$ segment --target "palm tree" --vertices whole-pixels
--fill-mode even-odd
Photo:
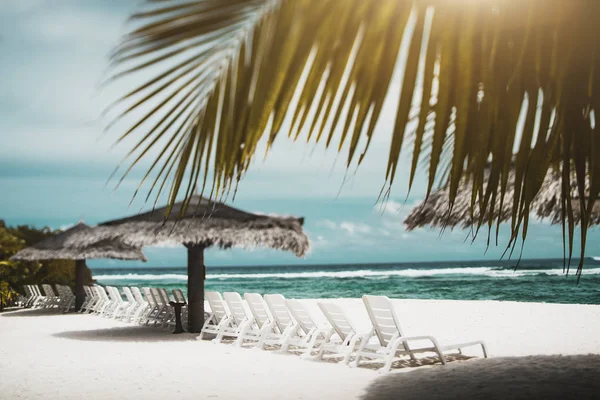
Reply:
[[[285,133],[295,138],[304,129],[309,140],[337,146],[338,153],[348,143],[347,166],[359,165],[367,151],[387,94],[399,98],[387,165],[385,194],[394,183],[402,147],[411,153],[410,186],[421,160],[428,169],[427,196],[438,181],[448,185],[450,206],[454,201],[462,177],[473,180],[471,206],[484,211],[505,194],[509,172],[514,167],[515,190],[513,198],[511,243],[526,232],[528,212],[550,166],[562,175],[562,216],[571,250],[575,226],[569,189],[571,176],[575,176],[580,210],[583,259],[590,210],[600,191],[600,137],[596,134],[594,114],[600,103],[600,64],[600,2],[581,0],[294,0],[148,0],[131,19],[132,26],[112,55],[113,80],[134,74],[143,77],[141,84],[130,89],[107,110],[116,114],[110,125],[119,123],[125,136],[140,138],[129,154],[129,170],[151,151],[153,162],[141,185],[149,180],[149,195],[159,195],[167,186],[171,205],[182,192],[187,200],[199,187],[217,197],[228,192],[246,172],[263,136],[271,146],[280,133],[286,115],[293,123]],[[391,76],[400,69],[402,89],[390,91]],[[334,142],[333,133],[338,126],[343,134]],[[500,222],[480,219],[478,225],[491,224]],[[364,137],[367,145],[358,149],[359,139]]]

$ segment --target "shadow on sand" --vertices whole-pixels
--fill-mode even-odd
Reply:
[[[14,311],[7,311],[0,314],[0,317],[33,317],[50,316],[73,315],[75,313],[64,313],[57,309],[21,309]]]
[[[54,337],[85,341],[110,341],[133,342],[151,342],[194,341],[198,334],[181,333],[183,334],[172,334],[171,329],[165,330],[158,328],[142,326],[133,326],[129,327],[121,327],[106,329],[87,330],[77,331],[69,331],[57,333],[53,335]]]
[[[586,399],[600,398],[600,381],[597,374],[600,369],[600,355],[580,355],[578,356],[538,356],[479,359],[411,371],[404,373],[390,373],[378,379],[367,388],[362,400],[399,399],[407,400],[452,399],[484,399],[488,400],[513,399],[565,399],[569,398]]]

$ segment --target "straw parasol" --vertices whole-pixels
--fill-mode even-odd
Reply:
[[[102,223],[85,234],[78,237],[81,245],[105,240],[116,239],[136,247],[178,243],[186,245],[188,255],[188,331],[193,332],[200,332],[204,321],[204,282],[205,278],[204,249],[215,246],[224,249],[235,247],[248,249],[263,247],[293,252],[296,256],[301,257],[307,253],[310,246],[309,240],[302,229],[304,218],[271,216],[246,212],[215,201],[211,201],[198,195],[193,195],[187,209],[182,202],[174,204],[169,218],[165,221],[166,207],[159,208],[133,216]]]
[[[47,238],[31,246],[21,250],[11,257],[11,260],[24,261],[31,261],[55,259],[76,260],[76,273],[75,292],[76,298],[75,307],[77,311],[84,302],[85,294],[83,287],[85,275],[86,259],[93,259],[106,258],[122,260],[139,260],[146,261],[146,258],[139,247],[126,244],[116,239],[101,240],[82,245],[76,240],[82,235],[89,234],[94,229],[81,222],[62,232]]]
[[[416,205],[403,222],[409,231],[427,225],[435,227],[448,227],[453,228],[457,226],[464,228],[476,225],[480,217],[480,211],[476,201],[472,214],[471,209],[472,183],[464,178],[461,184],[453,206],[450,213],[449,190],[448,185],[432,193],[427,200]],[[562,220],[561,197],[561,190],[562,184],[560,175],[553,171],[549,170],[539,191],[531,203],[530,210],[541,219],[547,219],[554,224],[560,224]],[[514,197],[514,170],[510,170],[505,193],[503,198],[497,198],[494,207],[494,220],[505,222],[511,219]],[[574,180],[571,184],[571,194],[574,220],[577,224],[582,220],[579,206],[579,194]],[[594,204],[590,220],[590,225],[600,225],[600,201]]]

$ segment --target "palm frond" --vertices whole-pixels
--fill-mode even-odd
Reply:
[[[115,122],[135,114],[133,125],[124,128],[122,138],[134,135],[140,138],[130,154],[135,164],[157,146],[160,153],[152,168],[161,168],[151,190],[160,182],[159,193],[168,181],[171,205],[182,192],[188,199],[199,186],[217,197],[229,191],[246,172],[263,136],[271,146],[283,129],[285,119],[291,120],[290,136],[307,128],[309,139],[331,145],[337,128],[342,132],[336,145],[338,152],[348,144],[347,165],[360,164],[369,147],[387,94],[399,98],[387,166],[386,183],[390,188],[395,181],[401,150],[408,136],[414,136],[410,177],[411,186],[419,160],[427,153],[428,194],[446,170],[451,210],[463,178],[472,182],[471,209],[478,208],[477,227],[499,225],[494,209],[511,200],[512,244],[519,235],[526,237],[529,209],[550,167],[561,172],[563,184],[560,208],[571,251],[575,226],[569,176],[576,175],[582,237],[581,256],[583,260],[589,216],[600,191],[600,142],[592,119],[600,104],[596,63],[600,57],[600,3],[582,0],[559,1],[529,0],[168,0],[148,2],[132,19],[134,26],[113,54],[117,78],[147,73],[151,76],[140,85],[132,88],[114,105],[122,110]],[[402,85],[399,94],[389,90],[395,68],[401,68]],[[509,177],[514,168],[512,199],[505,199]],[[366,136],[366,146],[357,158],[359,138]],[[410,119],[416,117],[415,128],[407,128]]]

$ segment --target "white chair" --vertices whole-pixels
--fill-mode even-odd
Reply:
[[[142,314],[138,322],[141,324],[145,324],[148,325],[152,316],[157,310],[158,306],[150,288],[146,287],[142,287],[142,291],[145,299],[148,304],[147,308]]]
[[[374,328],[373,332],[378,341],[376,346],[370,346],[367,341],[363,342],[357,351],[353,366],[359,365],[361,357],[376,360],[380,360],[384,365],[379,372],[386,372],[390,369],[394,359],[403,356],[408,356],[415,360],[414,353],[436,353],[439,357],[442,364],[446,364],[444,352],[450,350],[456,350],[460,353],[463,348],[471,346],[481,346],[485,358],[487,358],[487,351],[484,342],[478,341],[441,346],[433,336],[416,336],[408,337],[404,336],[391,301],[385,296],[372,296],[364,295],[363,301]],[[409,342],[431,343],[426,347],[409,347]]]
[[[85,311],[96,301],[95,292],[93,291],[91,286],[84,286],[85,298],[78,312],[82,313]]]
[[[65,285],[61,285],[57,284],[56,287],[59,296],[60,302],[60,307],[63,313],[67,312],[74,306],[75,297],[70,287]]]
[[[296,322],[295,329],[289,332],[282,347],[281,351],[287,351],[290,345],[304,351],[303,357],[310,357],[314,348],[318,348],[326,339],[332,327],[326,326],[319,328],[304,305],[298,300],[290,299],[284,302]],[[266,303],[268,304],[273,301],[270,296]]]
[[[213,291],[204,292],[210,309],[209,317],[205,319],[200,335],[197,338],[197,340],[202,340],[205,334],[211,334],[218,335],[220,331],[228,322],[230,316],[226,306],[226,303],[220,293]]]
[[[123,294],[125,294],[127,306],[122,309],[120,316],[121,319],[125,321],[129,321],[132,315],[139,306],[130,288],[128,287],[123,287],[122,290]]]
[[[218,332],[217,336],[213,341],[216,343],[220,343],[224,337],[236,338],[235,346],[240,348],[245,340],[258,340],[260,336],[260,329],[246,310],[244,303],[238,292],[225,292],[223,295],[228,307],[230,311],[230,317]]]
[[[250,330],[246,335],[245,340],[254,341],[258,342],[257,348],[263,349],[265,345],[277,345],[281,346],[283,337],[283,329],[280,330],[276,322],[267,310],[267,306],[261,295],[257,293],[245,293],[244,297],[252,314],[254,321],[258,330],[254,329]]]
[[[138,287],[131,287],[131,291],[135,299],[138,304],[138,306],[134,312],[131,317],[131,322],[136,323],[141,323],[141,321],[148,311],[150,306],[148,302],[144,297],[142,293]]]
[[[324,314],[331,326],[330,330],[326,335],[326,339],[321,345],[319,351],[318,358],[323,358],[325,352],[331,353],[335,356],[339,356],[344,357],[342,361],[347,365],[352,354],[356,349],[358,343],[363,343],[368,340],[372,335],[372,331],[365,333],[358,333],[349,319],[341,308],[335,304],[331,303],[323,303],[319,302],[318,305]]]
[[[42,288],[45,294],[45,299],[43,307],[46,308],[53,308],[58,305],[59,301],[59,299],[55,294],[53,289],[51,285],[47,284],[42,284]]]

